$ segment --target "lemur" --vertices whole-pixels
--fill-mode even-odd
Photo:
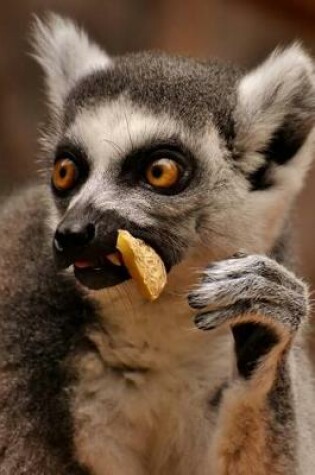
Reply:
[[[261,65],[250,71],[216,61],[197,60],[152,52],[128,54],[112,58],[89,39],[85,32],[71,21],[52,14],[34,21],[34,55],[45,73],[50,114],[42,135],[42,182],[10,198],[1,210],[0,261],[0,475],[313,475],[315,468],[315,396],[312,367],[306,349],[309,303],[307,285],[292,272],[292,251],[290,245],[290,213],[314,154],[314,62],[298,43],[275,51]],[[167,287],[156,302],[144,301],[124,266],[115,265],[107,256],[114,251],[119,228],[148,243],[161,257],[168,272]]]

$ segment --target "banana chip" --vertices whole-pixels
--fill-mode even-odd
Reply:
[[[153,249],[143,241],[134,237],[127,230],[119,230],[116,247],[121,254],[123,262],[130,275],[135,281],[142,295],[147,299],[152,301],[158,298],[166,284],[167,276],[163,261]]]

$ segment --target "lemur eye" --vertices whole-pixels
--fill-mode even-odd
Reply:
[[[74,161],[67,157],[65,158],[61,158],[56,161],[53,169],[52,176],[52,182],[55,188],[60,191],[67,191],[73,188],[77,184],[79,176],[79,171],[77,166]]]
[[[145,176],[148,183],[153,186],[159,188],[169,188],[173,186],[178,182],[180,178],[182,173],[182,169],[178,163],[174,160],[167,158],[160,158],[150,163],[146,170]]]

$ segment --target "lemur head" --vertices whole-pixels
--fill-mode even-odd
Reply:
[[[250,252],[269,252],[280,233],[293,200],[300,188],[313,154],[312,148],[315,105],[314,68],[311,58],[297,45],[274,52],[261,66],[246,74],[237,68],[214,61],[200,61],[154,53],[138,53],[112,58],[89,40],[84,32],[68,20],[51,15],[46,22],[36,21],[35,32],[36,56],[45,72],[51,109],[51,125],[43,140],[45,147],[53,200],[52,218],[56,256],[65,267],[75,263],[77,277],[88,287],[99,288],[116,284],[127,278],[126,271],[111,264],[105,256],[114,251],[118,228],[127,229],[135,236],[143,239],[158,251],[169,269],[197,253],[205,263],[210,259],[230,254],[242,248]]]

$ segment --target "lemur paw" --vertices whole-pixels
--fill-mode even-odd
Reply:
[[[195,323],[198,328],[204,330],[211,330],[223,325],[231,326],[234,338],[239,370],[247,377],[260,359],[285,338],[288,340],[298,329],[302,320],[308,315],[308,295],[307,286],[292,273],[275,261],[263,255],[249,255],[239,254],[230,259],[215,263],[206,269],[201,285],[188,296],[190,307],[203,310],[195,318]]]

